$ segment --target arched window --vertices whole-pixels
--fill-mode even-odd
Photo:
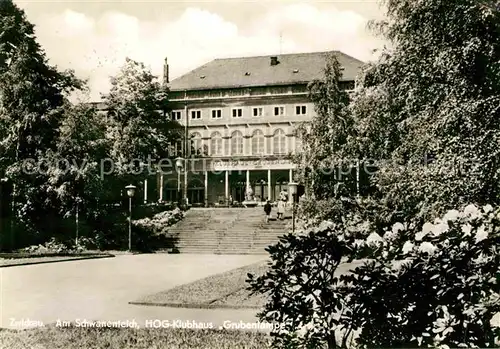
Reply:
[[[264,152],[264,142],[265,140],[263,132],[258,129],[253,132],[252,137],[252,155],[262,155]]]
[[[223,150],[222,135],[218,132],[213,132],[211,135],[211,155],[216,156],[222,156],[223,154]]]
[[[285,133],[282,129],[278,129],[274,132],[273,137],[273,153],[276,154],[284,154],[286,151],[286,137]]]
[[[192,148],[192,154],[195,155],[199,155],[203,154],[202,141],[202,137],[200,133],[199,132],[195,132],[191,134],[191,136],[192,142],[191,140]]]
[[[231,155],[242,155],[243,153],[243,136],[241,132],[239,131],[234,131],[231,135]]]

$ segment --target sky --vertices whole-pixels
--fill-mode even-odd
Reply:
[[[109,77],[115,75],[127,57],[144,63],[157,77],[162,75],[164,59],[168,59],[171,80],[216,58],[338,50],[365,61],[375,58],[373,50],[380,49],[384,43],[365,28],[369,20],[382,20],[384,12],[376,0],[312,1],[215,1],[120,1],[116,0],[100,1],[14,0],[17,5],[24,10],[29,21],[35,25],[35,33],[50,62],[62,69],[73,69],[79,78],[88,79],[89,95],[79,97],[97,102],[102,94],[110,90]]]

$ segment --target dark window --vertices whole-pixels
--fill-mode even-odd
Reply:
[[[274,115],[277,116],[284,115],[284,107],[275,107],[274,110]]]
[[[216,110],[212,110],[212,118],[221,118],[222,116],[222,110],[218,109]]]
[[[258,117],[258,116],[262,116],[263,114],[263,108],[261,107],[256,107],[254,108],[253,109],[253,116]]]
[[[242,117],[242,112],[244,111],[240,108],[236,108],[238,109],[233,109],[232,112],[232,116],[235,117]]]
[[[305,115],[307,110],[306,106],[304,105],[302,106],[296,106],[296,115]]]
[[[191,118],[194,119],[201,119],[201,111],[199,110],[194,110],[192,111],[191,112]]]

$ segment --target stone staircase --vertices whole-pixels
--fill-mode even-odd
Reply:
[[[269,223],[265,223],[265,215],[262,207],[254,208],[193,208],[186,212],[185,218],[172,227],[169,232],[177,241],[175,245],[180,253],[219,254],[267,254],[266,247],[277,242],[280,236],[286,233],[291,222],[291,214],[285,215],[284,221],[279,221],[274,218]],[[276,216],[274,211],[272,216]]]

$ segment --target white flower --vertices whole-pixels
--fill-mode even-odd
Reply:
[[[500,312],[498,313],[496,313],[490,320],[490,325],[495,328],[500,328]]]
[[[368,245],[377,244],[383,243],[383,238],[379,235],[376,233],[372,233],[367,237],[366,241]]]
[[[458,210],[452,209],[454,210],[450,210],[444,215],[443,220],[444,222],[453,221],[457,220],[460,216],[460,212]]]
[[[477,230],[475,237],[475,242],[477,243],[484,240],[488,237],[488,233],[485,229],[484,225],[481,225]]]
[[[484,206],[483,205],[483,210],[485,213],[489,213],[489,212],[493,211],[493,207],[489,204],[488,204]]]
[[[464,210],[464,215],[473,219],[480,217],[481,213],[477,207],[475,205],[471,204],[467,206],[466,206]]]
[[[438,236],[442,234],[443,233],[447,232],[449,228],[448,224],[443,222],[436,225],[434,225],[432,232],[434,236]]]
[[[399,222],[395,223],[392,227],[392,232],[395,234],[400,233],[398,232],[404,230],[404,225],[402,223]]]
[[[437,247],[435,247],[432,243],[428,242],[422,242],[419,247],[419,251],[421,252],[425,252],[429,254],[433,254],[436,251]]]
[[[431,223],[427,222],[423,225],[422,230],[423,234],[424,232],[424,236],[432,232],[434,227],[435,226]]]
[[[421,241],[423,237],[427,235],[427,233],[423,231],[418,233],[415,236],[415,240],[417,241]]]
[[[463,225],[461,229],[465,236],[469,236],[470,235],[472,230],[472,226],[468,223],[464,225]]]
[[[403,254],[407,254],[411,251],[413,250],[414,246],[415,245],[411,242],[410,241],[406,241],[402,248],[402,250]]]
[[[397,232],[392,231],[388,231],[384,234],[383,239],[384,239],[388,241],[390,241],[394,240],[397,236],[398,235]]]
[[[355,239],[353,243],[354,246],[357,247],[362,247],[365,243],[365,241],[360,239]]]

